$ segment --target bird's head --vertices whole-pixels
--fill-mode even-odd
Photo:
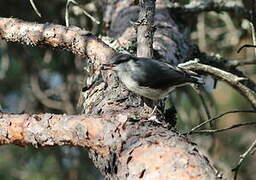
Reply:
[[[106,70],[112,69],[112,68],[117,66],[121,64],[123,64],[131,60],[132,58],[133,60],[133,56],[132,56],[128,54],[119,53],[115,53],[109,60],[109,63],[105,64],[103,64],[103,69]]]

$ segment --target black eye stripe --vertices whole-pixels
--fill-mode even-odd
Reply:
[[[113,64],[119,64],[124,62],[128,62],[130,60],[128,59],[120,59],[116,60]]]

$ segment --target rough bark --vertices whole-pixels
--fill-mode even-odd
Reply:
[[[112,113],[99,116],[93,116],[87,117],[83,115],[78,116],[74,116],[47,114],[37,114],[32,115],[26,114],[21,115],[3,114],[0,115],[0,144],[5,144],[32,145],[36,147],[44,146],[65,145],[86,147],[95,152],[93,159],[106,178],[113,179],[206,179],[204,180],[216,179],[215,171],[204,156],[197,151],[196,146],[192,143],[184,136],[179,135],[174,131],[159,124],[152,123],[152,121],[140,121],[130,117],[134,112],[130,110],[117,113]]]
[[[145,108],[141,106],[142,99],[123,88],[121,84],[116,81],[115,75],[110,73],[96,74],[94,73],[88,80],[88,85],[93,84],[92,89],[85,93],[85,99],[84,108],[87,115],[103,113],[109,112],[114,109],[114,110],[119,111],[123,109],[134,107],[136,112],[135,114],[144,114]],[[186,42],[183,32],[180,32],[177,24],[171,18],[165,5],[162,1],[157,1],[156,5],[155,24],[156,30],[154,36],[154,42],[153,46],[155,51],[163,58],[171,64],[181,63],[188,54],[189,45]],[[139,12],[139,7],[132,3],[132,1],[116,1],[116,3],[112,4],[112,15],[108,22],[111,22],[110,27],[110,35],[115,38],[117,38],[120,45],[128,46],[131,45],[136,37],[136,32],[132,24],[126,23],[131,21],[133,22],[137,21]],[[125,160],[130,161],[129,156],[122,154],[117,154],[115,153],[108,157],[103,158],[98,156],[97,152],[92,152],[91,156],[94,160],[95,164],[101,171],[107,177],[116,179],[121,178],[125,179],[134,178],[136,179],[140,176],[130,176],[137,170],[141,177],[147,179],[143,176],[144,172],[144,169],[138,168],[126,168],[126,176],[119,176],[119,168],[123,169],[127,166],[124,164],[116,166],[116,156],[125,157]],[[193,179],[192,176],[185,176],[186,172],[181,176],[166,176],[158,171],[154,177],[157,178],[171,179],[184,177],[184,179]],[[144,137],[143,131],[133,129],[139,137]],[[208,179],[213,178],[218,178],[215,176],[208,176],[204,177],[200,175],[196,178]],[[102,78],[105,80],[96,85],[93,82]],[[146,156],[142,156],[140,161],[148,162],[147,157]],[[150,150],[151,154],[158,154],[157,147],[155,152]],[[143,145],[142,150],[148,150],[147,145]],[[162,161],[156,157],[155,157],[150,160]],[[141,142],[137,140],[132,141],[136,144]],[[174,138],[179,135],[174,133]],[[109,105],[115,105],[115,107],[109,107]],[[166,152],[166,149],[160,149]],[[97,69],[96,65],[93,69]],[[166,146],[167,150],[170,147]],[[151,134],[150,130],[148,133]],[[150,174],[147,178],[151,176]]]
[[[217,179],[216,173],[208,161],[196,149],[196,147],[185,138],[164,124],[158,124],[153,121],[142,120],[143,115],[148,114],[148,109],[143,108],[141,98],[128,91],[118,81],[114,73],[109,71],[101,71],[101,64],[107,62],[109,57],[114,53],[114,50],[105,44],[99,39],[90,33],[74,27],[68,28],[59,25],[27,23],[16,19],[0,18],[0,37],[9,41],[38,46],[38,45],[49,46],[68,50],[75,54],[87,57],[91,60],[92,64],[88,69],[90,76],[87,80],[87,84],[88,90],[84,92],[84,108],[86,116],[82,115],[78,116],[53,115],[49,114],[41,115],[3,115],[0,119],[0,144],[6,144],[13,143],[22,145],[31,144],[35,146],[67,145],[87,147],[92,151],[91,156],[95,164],[106,177],[110,179],[175,179]],[[159,0],[156,5],[157,8],[155,17],[156,31],[154,35],[154,41],[153,48],[158,52],[159,56],[174,64],[181,63],[188,52],[188,46],[185,42],[184,35],[179,29],[177,25],[171,18],[163,2]],[[134,12],[130,18],[138,18],[138,7],[132,5],[135,1],[117,1],[113,4],[111,20],[111,29],[117,31],[117,38],[122,38],[127,33],[132,35],[126,42],[131,42],[132,36],[136,36],[135,31],[129,29],[133,29],[132,25],[128,25],[129,19],[121,13],[128,12]],[[124,32],[114,28],[112,26],[120,27],[120,21],[128,23]],[[156,116],[154,120],[161,120]]]
[[[176,65],[183,62],[190,52],[190,48],[186,39],[187,37],[186,33],[180,28],[179,29],[179,25],[185,29],[183,25],[177,23],[171,16],[166,3],[164,0],[156,0],[155,7],[156,5],[154,20],[154,30],[153,42],[154,56],[158,58],[163,61]],[[110,36],[117,39],[117,43],[121,46],[131,46],[135,42],[136,38],[136,29],[133,24],[138,21],[139,10],[139,6],[133,2],[134,0],[125,1],[121,0],[117,0],[115,4],[111,4],[111,14],[110,18],[108,18],[106,23],[110,23],[109,37]],[[108,9],[105,6],[104,9]]]
[[[60,25],[50,24],[48,23],[44,24],[40,24],[28,22],[13,18],[4,18],[0,17],[0,38],[4,39],[7,41],[17,42],[22,44],[34,46],[49,46],[55,48],[59,48],[65,50],[70,51],[74,54],[79,55],[83,57],[88,57],[91,61],[98,61],[93,63],[107,63],[107,58],[113,54],[114,50],[109,47],[98,38],[91,33],[87,31],[83,30],[78,27],[70,27],[68,28]]]
[[[153,32],[154,34],[153,26],[154,22],[155,6],[155,0],[140,0],[140,11],[137,24],[138,25],[137,32],[137,57],[152,57],[153,55]]]

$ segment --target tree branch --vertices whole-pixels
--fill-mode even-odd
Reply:
[[[207,129],[195,131],[193,131],[190,133],[196,134],[207,133],[205,134],[216,133],[223,132],[229,130],[240,127],[245,126],[256,125],[256,122],[242,122],[244,123],[235,124],[231,126],[225,128],[217,129]]]
[[[191,59],[196,58],[200,59],[200,62],[220,69],[224,71],[226,71],[240,77],[243,77],[248,80],[241,81],[241,83],[255,92],[256,92],[256,85],[250,78],[246,76],[243,72],[236,68],[238,64],[242,61],[236,60],[232,60],[226,59],[219,55],[220,54],[210,55],[205,54],[207,53],[201,52],[200,52],[198,48],[195,45],[194,47],[193,54],[191,58]]]
[[[226,82],[231,86],[238,91],[245,97],[246,97],[251,104],[254,109],[256,109],[256,92],[255,92],[241,83],[241,81],[247,80],[247,78],[241,77],[239,77],[235,75],[217,68],[209,66],[204,64],[198,63],[198,58],[197,60],[191,61],[181,64],[179,64],[179,68],[180,67],[194,71],[198,71],[206,73],[214,76],[225,81]]]
[[[215,121],[223,116],[227,115],[225,114],[238,113],[256,113],[256,111],[254,110],[230,110],[232,111],[227,111],[218,115],[217,115],[210,119],[206,121],[205,121],[202,123],[198,125],[193,128],[187,133],[185,134],[190,134],[194,132],[196,130],[200,128],[205,125],[205,124],[210,123],[214,121]]]
[[[29,115],[31,114],[20,114],[16,115],[12,114],[4,114],[0,113],[0,144],[16,144],[24,146],[27,145],[32,145],[35,147],[42,146],[65,145],[69,145],[85,147],[90,147],[102,153],[106,153],[108,150],[104,147],[98,147],[95,143],[101,141],[97,138],[104,135],[100,135],[103,129],[111,129],[107,121],[102,121],[102,117],[86,117],[82,115],[72,116],[63,115],[45,114]]]
[[[249,11],[241,6],[234,2],[228,2],[221,0],[223,1],[216,1],[218,2],[212,1],[194,1],[190,3],[183,6],[179,4],[175,3],[169,3],[168,6],[170,10],[170,11],[180,13],[195,14],[195,15],[202,12],[210,11],[214,11],[218,13],[225,11],[226,12],[234,13],[243,17],[249,20],[250,21],[251,20],[251,16]]]
[[[155,0],[140,0],[140,11],[138,20],[137,39],[137,56],[140,57],[152,57],[153,55],[153,32],[154,34],[153,26],[154,22],[155,6]]]
[[[38,10],[33,0],[30,0],[30,3],[36,13],[40,18],[41,16],[41,14]]]
[[[101,41],[101,40],[89,32],[81,29],[77,27],[70,27],[68,28],[64,26],[51,24],[39,24],[35,23],[25,22],[21,20],[12,18],[0,18],[0,38],[4,39],[8,41],[16,42],[28,45],[37,46],[49,46],[66,50],[70,51],[74,54],[79,55],[83,57],[89,57],[93,61],[97,61],[100,63],[106,63],[109,56],[111,56],[114,52],[114,50]]]
[[[50,108],[57,109],[63,111],[65,110],[63,102],[50,99],[40,88],[38,77],[39,76],[35,74],[31,74],[33,75],[30,75],[30,82],[32,91],[35,97],[43,104],[47,107]]]
[[[19,144],[25,143],[37,146],[42,145],[53,145],[57,142],[61,145],[73,145],[85,147],[89,147],[96,155],[92,157],[96,166],[103,171],[106,178],[117,179],[130,179],[155,177],[160,178],[178,179],[196,177],[207,179],[217,179],[216,172],[203,156],[198,153],[195,147],[185,138],[170,130],[158,124],[157,126],[151,121],[146,122],[135,120],[141,115],[139,113],[144,112],[140,108],[140,101],[133,101],[137,97],[132,96],[114,80],[115,76],[110,73],[100,73],[98,66],[94,66],[89,73],[91,75],[88,79],[88,85],[93,85],[85,94],[87,101],[85,104],[87,114],[103,114],[100,116],[76,116],[82,119],[78,119],[74,116],[53,116],[49,114],[43,115],[20,115],[25,120],[18,120],[18,116],[13,118],[17,120],[9,122],[10,118],[4,115],[0,122],[0,132],[1,142],[11,142]],[[45,25],[41,24],[27,23],[16,19],[0,18],[0,37],[4,38],[9,41],[20,42],[33,45],[45,45],[65,49],[82,56],[88,56],[93,62],[102,63],[106,62],[108,58],[114,51],[97,38],[90,33],[74,27],[68,28],[61,26],[49,24]],[[167,60],[174,62],[173,64],[177,64],[178,60],[177,56],[186,56],[188,51],[188,47],[183,36],[179,31],[178,27],[168,14],[168,12],[163,4],[159,4],[157,24],[159,28],[157,33],[155,46],[162,55],[168,54]],[[30,138],[22,138],[30,134]],[[117,12],[115,16],[122,17]],[[13,141],[7,138],[17,138]],[[123,9],[118,7],[120,11],[124,12]],[[181,47],[179,53],[175,52]],[[121,4],[127,1],[120,1]],[[121,110],[129,109],[125,112]],[[18,133],[14,128],[18,128]],[[58,137],[56,140],[52,136]],[[116,111],[121,114],[115,114]]]
[[[256,138],[254,141],[246,151],[241,155],[240,156],[239,162],[237,163],[236,167],[231,170],[234,171],[234,180],[238,179],[237,178],[238,172],[243,162],[248,156],[248,154],[249,156],[251,152],[252,153],[256,147]]]
[[[108,157],[113,159],[108,159],[111,163],[112,168],[105,172],[106,178],[115,179],[137,179],[141,178],[146,179],[154,177],[158,179],[189,179],[192,177],[197,177],[200,179],[206,179],[213,180],[218,179],[215,174],[215,170],[211,167],[205,157],[200,154],[196,149],[195,145],[189,142],[186,137],[179,136],[173,131],[165,127],[155,125],[148,121],[138,121],[129,117],[132,111],[128,110],[117,114],[104,114],[100,116],[88,116],[80,115],[74,116],[47,114],[40,114],[36,115],[22,114],[17,115],[7,114],[0,114],[0,144],[13,144],[26,145],[30,144],[36,147],[43,146],[66,145],[87,147],[94,151],[98,155],[94,157],[99,159]],[[104,163],[97,166],[103,166],[106,168]]]

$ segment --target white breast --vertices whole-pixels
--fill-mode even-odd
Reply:
[[[139,71],[136,66],[129,66],[129,73],[128,71],[126,67],[127,67],[127,64],[121,64],[114,68],[114,69],[117,73],[119,78],[126,87],[131,91],[142,96],[155,100],[163,98],[167,96],[168,94],[173,88],[165,89],[166,90],[156,89],[152,89],[148,87],[143,86],[139,86],[137,82],[132,79],[131,75],[131,71]]]
[[[125,73],[122,73],[122,75],[119,74],[119,77],[123,84],[131,91],[135,93],[148,98],[151,99],[155,100],[163,98],[168,95],[168,94],[173,88],[168,89],[164,90],[158,89],[152,89],[148,87],[143,86],[139,86],[130,76]]]

